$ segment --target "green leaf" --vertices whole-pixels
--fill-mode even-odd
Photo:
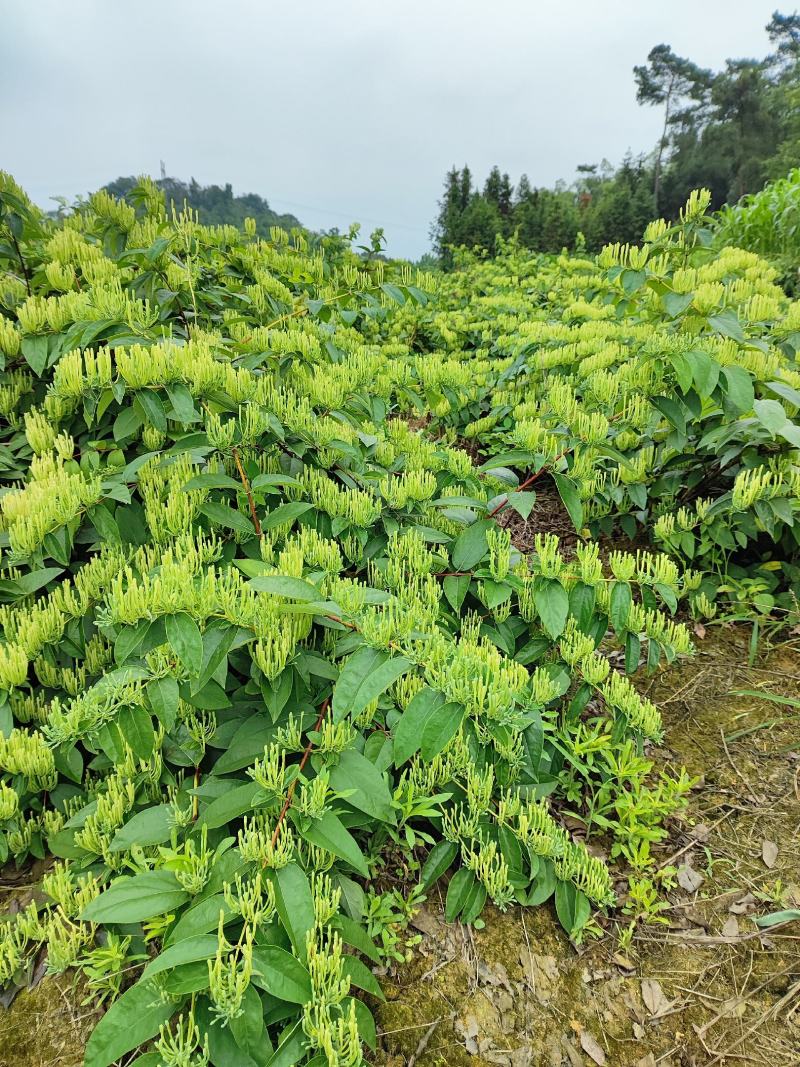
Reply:
[[[187,387],[181,382],[167,384],[166,391],[172,405],[174,416],[177,421],[185,425],[200,421],[200,417],[195,407],[194,400]]]
[[[318,601],[321,595],[319,589],[306,580],[294,577],[279,575],[253,577],[248,584],[257,591],[304,601]]]
[[[341,793],[347,792],[346,803],[366,813],[383,822],[394,824],[396,820],[391,794],[383,774],[364,756],[352,748],[341,753],[339,761],[329,772],[329,780],[332,788]]]
[[[199,510],[216,525],[231,529],[244,534],[256,534],[251,518],[247,517],[240,512],[227,505],[214,501],[206,501]]]
[[[781,403],[775,400],[767,399],[759,399],[754,402],[753,406],[756,416],[763,426],[773,435],[780,433],[788,419],[786,412]]]
[[[140,407],[144,417],[153,427],[161,433],[166,433],[168,428],[167,419],[163,404],[158,394],[149,389],[142,389],[135,394],[134,405]]]
[[[719,314],[708,317],[708,322],[714,331],[726,337],[731,338],[740,342],[745,342],[745,337],[738,316],[733,309],[727,309]]]
[[[309,970],[294,956],[279,946],[268,946],[258,946],[253,949],[253,983],[278,999],[289,1003],[303,1005],[312,999],[312,991]]]
[[[583,515],[583,507],[577,487],[573,481],[564,475],[553,471],[552,476],[562,500],[577,532],[581,530],[584,522]]]
[[[467,868],[462,867],[453,875],[448,886],[445,907],[445,918],[447,922],[453,922],[461,912],[474,888],[477,883],[473,872]]]
[[[445,704],[445,695],[425,685],[411,700],[393,730],[393,755],[395,766],[399,767],[411,757],[420,747],[424,728],[437,709]]]
[[[662,298],[662,303],[667,314],[671,318],[676,318],[681,315],[690,307],[693,300],[694,294],[692,293],[683,294],[670,291],[663,294]]]
[[[440,840],[432,848],[422,868],[420,876],[420,883],[424,889],[435,883],[450,867],[458,855],[459,849],[457,843],[446,840]]]
[[[306,959],[306,933],[314,927],[315,917],[313,900],[310,886],[306,873],[293,862],[284,867],[267,871],[274,888],[276,906],[282,925],[290,937],[296,956],[304,963]]]
[[[555,901],[557,915],[562,926],[571,938],[576,936],[588,920],[591,910],[589,899],[571,882],[557,880],[555,888]]]
[[[142,973],[142,979],[151,978],[157,974],[185,964],[204,960],[215,957],[219,942],[217,934],[201,934],[186,938],[165,948],[147,965]]]
[[[140,980],[117,999],[99,1021],[87,1042],[83,1067],[110,1067],[127,1054],[158,1034],[160,1027],[178,1011],[179,1005],[172,1001],[164,1002],[150,981]]]
[[[298,825],[298,832],[301,837],[315,845],[343,859],[365,878],[369,878],[369,869],[365,858],[356,841],[334,812],[327,811],[319,818],[311,819],[309,825]]]
[[[421,736],[420,747],[422,758],[427,761],[434,759],[446,746],[456,734],[463,720],[465,710],[464,706],[458,703],[446,703],[435,708],[424,724]]]
[[[386,999],[376,978],[360,959],[352,955],[344,955],[343,960],[343,971],[350,979],[351,985],[368,993],[382,1001]]]
[[[791,921],[800,920],[800,909],[785,909],[764,916],[756,917],[753,920],[758,927],[763,928],[768,928],[773,926]]]
[[[258,783],[252,781],[234,787],[227,790],[210,803],[201,816],[200,823],[211,829],[222,827],[240,816],[251,813],[257,806],[256,802],[259,797],[263,798],[262,803],[266,800],[266,796]]]
[[[610,610],[609,617],[612,625],[617,635],[621,635],[627,628],[630,611],[632,604],[632,594],[630,584],[624,581],[615,581],[612,586],[610,601]]]
[[[411,667],[410,661],[402,656],[391,657],[385,652],[364,646],[351,655],[342,669],[334,688],[332,707],[334,721],[339,722],[348,715],[356,716]]]
[[[144,687],[152,709],[167,732],[171,730],[176,721],[179,705],[179,688],[177,680],[168,675],[161,678],[154,679]]]
[[[470,571],[482,560],[488,549],[487,530],[493,522],[489,518],[477,521],[466,527],[454,542],[451,553],[452,568],[457,571]]]
[[[522,491],[510,493],[508,497],[508,505],[515,510],[526,522],[535,504],[536,498],[536,493],[532,491]]]
[[[49,349],[48,344],[49,340],[48,335],[23,336],[20,347],[21,353],[36,376],[41,377],[47,364],[48,354]]]
[[[656,397],[651,397],[651,402],[682,435],[686,435],[686,420],[684,410],[677,402],[668,397],[658,396]]]
[[[157,845],[169,840],[173,826],[173,814],[172,807],[166,803],[138,812],[114,834],[110,848],[112,852],[129,850],[133,845],[146,846]]]
[[[150,714],[142,705],[130,705],[120,709],[117,715],[116,723],[124,740],[140,760],[148,760],[152,754],[155,744],[155,733]]]
[[[312,509],[313,505],[309,503],[298,501],[294,501],[279,506],[270,511],[266,517],[261,523],[263,531],[285,525],[290,525],[299,517]]]
[[[537,612],[545,630],[551,638],[557,638],[564,630],[569,612],[569,597],[566,590],[557,579],[540,579],[534,588],[534,600]]]
[[[736,366],[727,366],[722,369],[722,375],[725,380],[726,406],[730,408],[734,414],[742,415],[752,410],[754,399],[754,391],[753,378],[745,368]]]
[[[189,894],[182,889],[171,871],[153,870],[130,876],[123,876],[114,880],[108,888],[86,906],[80,916],[82,920],[102,923],[130,923],[143,921],[173,910],[189,899]]]
[[[197,623],[185,611],[175,614],[165,616],[165,623],[167,639],[170,646],[187,671],[192,675],[199,676],[203,661],[203,640]]]
[[[443,579],[443,591],[446,598],[456,613],[459,613],[469,588],[471,580],[471,575],[467,574],[463,575],[449,575]]]

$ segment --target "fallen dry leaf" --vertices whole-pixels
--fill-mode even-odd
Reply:
[[[737,915],[746,914],[755,909],[756,900],[752,893],[747,893],[738,900],[732,903],[728,909],[730,913]]]
[[[736,938],[739,934],[739,925],[735,914],[731,914],[723,925],[721,932],[722,936],[728,938]]]
[[[636,1061],[635,1067],[656,1067],[656,1061],[653,1053],[649,1053]]]
[[[688,892],[693,893],[697,891],[704,881],[704,876],[697,871],[687,863],[680,867],[677,874],[677,880],[680,886]]]
[[[580,1043],[583,1050],[599,1067],[605,1067],[606,1062],[606,1055],[603,1049],[594,1037],[589,1031],[584,1029],[580,1034]]]
[[[625,972],[633,973],[635,969],[635,964],[627,957],[623,954],[618,952],[612,956],[612,960],[615,965]]]
[[[764,840],[762,844],[762,859],[766,867],[771,868],[775,865],[778,855],[778,846],[772,841],[768,840]]]
[[[699,640],[703,640],[706,635],[706,629],[701,623],[697,622],[694,626],[694,632]]]
[[[641,990],[644,1003],[651,1015],[656,1016],[670,1006],[670,1003],[665,996],[659,982],[654,979],[644,979],[641,984]]]

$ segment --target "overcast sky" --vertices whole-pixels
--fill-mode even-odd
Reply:
[[[636,105],[632,69],[660,41],[702,65],[719,68],[727,57],[762,56],[769,50],[764,28],[778,0],[433,0],[291,0],[135,0],[0,0],[0,167],[9,170],[36,201],[48,207],[50,196],[83,194],[118,176],[146,172],[157,176],[162,158],[170,175],[206,183],[232,182],[235,192],[260,192],[276,210],[290,211],[311,227],[345,226],[358,218],[366,230],[384,224],[393,254],[416,257],[428,248],[428,230],[447,168],[467,162],[481,182],[495,161],[515,179],[525,171],[535,185],[573,179],[576,166],[649,150],[659,134],[659,115]]]

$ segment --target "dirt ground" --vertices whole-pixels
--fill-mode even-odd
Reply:
[[[747,664],[748,627],[714,627],[697,643],[696,657],[644,680],[643,685],[662,710],[667,734],[657,762],[699,777],[686,816],[657,853],[659,866],[675,865],[681,884],[669,893],[668,924],[641,926],[629,948],[619,950],[617,923],[611,922],[603,939],[574,949],[560,928],[551,907],[489,912],[481,932],[443,923],[441,897],[436,889],[415,921],[423,936],[411,962],[382,978],[388,1002],[378,1008],[379,1050],[373,1061],[383,1067],[482,1067],[489,1064],[511,1067],[682,1066],[726,1064],[800,1065],[800,922],[760,931],[751,918],[800,904],[800,735],[791,709],[754,697],[732,695],[734,690],[757,690],[794,697],[800,696],[800,639],[785,641],[751,666]]]

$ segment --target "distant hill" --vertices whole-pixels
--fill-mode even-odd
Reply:
[[[174,202],[179,209],[186,202],[199,213],[200,221],[207,225],[231,224],[241,228],[245,217],[255,218],[259,232],[266,233],[270,226],[276,225],[286,229],[303,226],[294,215],[278,213],[271,209],[267,200],[255,193],[234,196],[231,184],[202,186],[193,177],[188,183],[173,177],[156,179],[156,184],[164,191],[167,203]],[[120,177],[104,186],[109,193],[120,198],[126,197],[137,181],[136,176]]]

